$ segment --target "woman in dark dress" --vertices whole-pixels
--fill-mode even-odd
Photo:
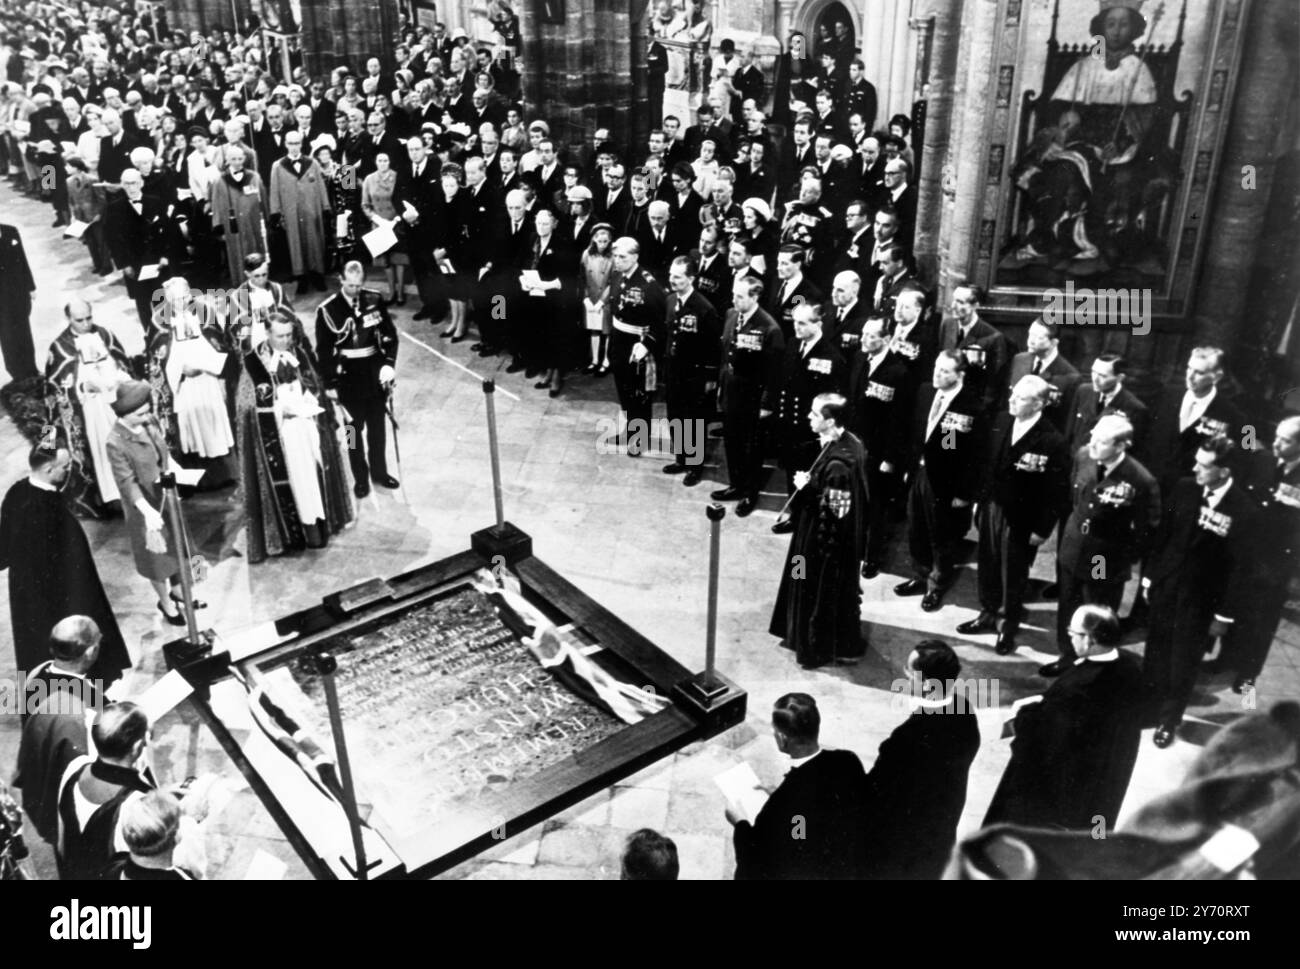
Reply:
[[[469,319],[468,306],[472,281],[466,276],[467,256],[466,224],[469,208],[464,187],[464,169],[457,163],[448,163],[441,167],[442,198],[438,199],[435,208],[436,235],[433,254],[439,270],[438,280],[442,294],[448,303],[447,315],[441,336],[457,342],[465,338]]]

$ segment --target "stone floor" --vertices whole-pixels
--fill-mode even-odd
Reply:
[[[212,568],[199,593],[210,605],[205,620],[224,633],[318,602],[325,593],[379,575],[390,575],[467,548],[469,533],[491,522],[493,512],[481,376],[495,375],[507,517],[532,534],[537,555],[690,668],[703,666],[707,543],[706,494],[721,477],[714,454],[709,477],[693,490],[660,473],[661,454],[637,460],[601,452],[599,441],[615,411],[612,381],[578,376],[556,400],[468,352],[468,343],[449,346],[430,324],[413,322],[409,305],[396,319],[402,336],[396,404],[402,427],[404,492],[376,492],[362,502],[358,522],[324,550],[250,567],[244,556],[240,508],[225,492],[186,503],[195,536]],[[924,614],[915,599],[898,599],[889,592],[906,560],[899,548],[888,571],[863,584],[863,620],[871,645],[857,666],[804,672],[766,631],[788,540],[768,531],[784,496],[771,491],[753,517],[724,521],[718,645],[719,667],[749,692],[749,717],[725,735],[685,749],[448,873],[447,878],[617,878],[621,842],[630,831],[649,825],[677,842],[684,878],[730,878],[735,860],[714,775],[743,759],[767,782],[775,784],[785,770],[767,720],[773,701],[787,691],[806,691],[819,700],[825,744],[855,750],[869,768],[878,745],[901,719],[889,692],[914,641],[936,634],[955,644],[969,677],[988,679],[990,707],[979,712],[984,742],[973,765],[962,832],[977,828],[1008,758],[1008,742],[997,738],[1011,702],[1046,688],[1035,668],[1055,651],[1048,636],[1054,605],[1035,601],[1021,652],[1005,658],[992,653],[990,636],[963,641],[952,629],[977,611],[972,564],[938,613]],[[215,771],[233,797],[209,828],[210,877],[307,877],[307,871],[208,730],[184,706],[158,725],[158,762],[167,779]],[[93,301],[97,320],[113,329],[133,353],[141,348],[140,328],[123,287],[94,277],[82,244],[56,236],[48,208],[0,186],[2,217],[20,227],[37,282],[33,329],[39,358],[61,327],[63,299],[77,292]],[[121,522],[86,523],[87,533],[136,663],[130,686],[140,691],[162,673],[160,645],[167,637],[147,584],[135,576]],[[1243,702],[1223,677],[1201,681],[1180,740],[1165,751],[1154,748],[1147,730],[1123,813],[1174,785],[1214,726],[1242,711]],[[1260,680],[1257,705],[1300,695],[1300,631],[1287,624]],[[0,485],[6,488],[25,473],[26,445],[10,420],[0,417]],[[18,739],[17,717],[0,717],[0,765],[13,765]],[[52,872],[48,849],[36,844],[34,864],[47,878]],[[1034,575],[1046,579],[1053,565],[1050,547],[1040,556]],[[0,647],[0,677],[13,676],[12,650]],[[308,320],[316,299],[304,298],[298,312]]]

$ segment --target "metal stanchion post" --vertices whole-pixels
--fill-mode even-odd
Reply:
[[[199,631],[194,604],[192,564],[192,554],[178,496],[175,475],[171,472],[163,472],[160,477],[164,509],[175,544],[183,600],[181,604],[185,614],[189,645],[202,648],[205,642]]]
[[[497,531],[501,532],[504,528],[505,522],[496,420],[495,407],[495,381],[489,377],[482,382],[485,395],[489,440],[489,446]]]
[[[716,672],[716,639],[718,591],[720,567],[720,538],[721,524],[727,512],[722,505],[714,503],[706,507],[706,514],[710,523],[709,556],[709,569],[706,630],[706,653],[705,670],[688,682],[686,688],[707,707],[718,698],[729,692],[729,686]]]
[[[335,680],[337,661],[330,652],[321,652],[314,655],[316,668],[323,681],[340,778],[344,795],[343,806],[349,822],[355,855],[355,873],[358,881],[368,880],[367,866],[361,821],[358,809]]]

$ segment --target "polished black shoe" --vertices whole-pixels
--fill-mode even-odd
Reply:
[[[371,489],[369,483],[365,481],[358,481],[354,487],[354,495],[358,498],[364,498],[369,495]]]
[[[478,355],[485,358],[495,356],[499,352],[496,348],[488,346],[482,346],[477,351]]]
[[[894,594],[901,596],[910,596],[921,595],[925,593],[927,589],[927,585],[924,579],[917,578],[912,578],[901,583],[895,586],[893,590]]]
[[[736,517],[746,517],[753,512],[756,506],[756,499],[750,495],[740,500],[735,510]]]
[[[1169,747],[1173,743],[1176,727],[1166,725],[1162,725],[1155,732],[1153,739],[1155,746],[1162,749]]]
[[[869,562],[863,562],[861,569],[861,574],[863,578],[870,579],[874,578],[879,574],[880,569],[878,564]]]
[[[375,484],[388,489],[396,489],[400,486],[400,482],[396,478],[388,474],[376,476],[372,474],[372,479]]]
[[[1252,677],[1238,676],[1234,681],[1232,688],[1234,693],[1239,694],[1246,694],[1255,690],[1255,679]]]
[[[995,630],[997,622],[996,616],[982,611],[975,619],[963,622],[956,626],[956,632],[966,635],[979,634]]]
[[[161,603],[158,603],[157,607],[167,623],[174,626],[184,626],[187,622],[186,617],[179,611],[175,614],[168,614]]]
[[[933,612],[939,609],[942,604],[942,596],[937,592],[932,591],[926,593],[921,601],[921,607],[923,611],[929,612]]]
[[[422,308],[413,314],[413,319],[419,321],[432,319],[433,315],[432,311],[427,308]]]
[[[523,364],[517,360],[514,360],[505,368],[507,373],[517,373],[524,370],[525,368]]]
[[[745,496],[740,489],[729,486],[729,487],[713,491],[710,495],[711,499],[717,501],[726,501],[739,499]]]
[[[453,344],[461,342],[468,338],[466,334],[460,334],[452,337],[450,341]]]
[[[1073,661],[1067,658],[1063,657],[1057,660],[1042,666],[1038,669],[1038,674],[1047,678],[1055,677],[1063,673],[1073,665]]]
[[[661,472],[671,475],[682,474],[686,473],[688,469],[685,465],[674,462],[663,467]]]
[[[1005,632],[1000,632],[996,640],[994,647],[995,652],[999,655],[1009,655],[1015,652],[1017,645],[1014,638],[1014,634]]]
[[[698,484],[702,479],[702,472],[696,469],[690,469],[683,478],[683,486],[692,487]]]
[[[484,344],[481,342],[477,342],[471,345],[470,350],[477,352],[484,350]]]
[[[549,380],[542,380],[535,383],[534,386],[535,389],[545,389],[549,388],[550,384]]]
[[[794,531],[794,524],[792,518],[786,517],[780,519],[771,526],[771,531],[775,534],[787,534]]]
[[[552,399],[558,398],[562,392],[562,386],[560,387],[552,387],[548,392],[548,397]]]

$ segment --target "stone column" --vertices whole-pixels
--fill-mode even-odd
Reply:
[[[1298,80],[1294,46],[1297,33],[1297,9],[1294,0],[1257,0],[1251,3],[1237,85],[1208,228],[1210,240],[1195,293],[1193,325],[1198,340],[1226,347],[1256,343],[1261,335],[1243,330],[1251,294],[1252,272],[1259,257],[1260,231],[1271,203],[1281,204],[1270,199],[1276,180],[1278,141],[1284,121],[1283,101],[1294,94]],[[1244,378],[1240,362],[1231,368]],[[1253,173],[1253,184],[1246,176]]]
[[[378,3],[359,4],[348,0],[303,0],[301,7],[302,13],[301,38],[306,69],[313,75],[326,74],[335,67],[345,64],[360,74],[368,57],[378,57],[385,70],[393,69],[394,36],[398,26],[397,11],[391,0],[382,0]]]
[[[521,27],[526,55],[525,73],[529,115],[548,119],[559,150],[568,153],[589,139],[597,126],[609,126],[616,141],[624,140],[628,133],[633,94],[632,56],[644,60],[644,41],[631,36],[630,0],[566,0],[564,24],[541,24],[534,18],[532,5],[525,6]]]
[[[918,160],[918,203],[914,242],[914,250],[920,276],[930,286],[937,281],[939,237],[945,201],[945,187],[956,183],[944,177],[944,167],[949,164],[948,156],[953,110],[953,97],[961,23],[961,0],[931,0],[921,6],[919,12],[922,19],[912,21],[918,43],[916,90],[926,101],[925,134],[921,156]],[[924,53],[928,33],[930,51],[927,75],[922,77]]]
[[[999,35],[997,16],[998,0],[967,0],[955,5],[960,11],[960,25],[952,18],[947,27],[960,36],[946,164],[951,167],[952,193],[946,192],[939,237],[938,254],[940,270],[937,297],[941,306],[946,304],[954,287],[967,280],[974,261],[984,189],[986,159],[985,124],[994,95],[995,81],[993,66],[995,48]],[[939,44],[940,29],[936,23],[936,48]]]

